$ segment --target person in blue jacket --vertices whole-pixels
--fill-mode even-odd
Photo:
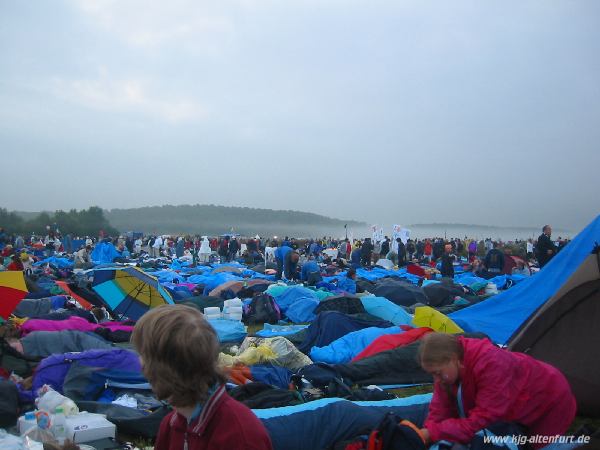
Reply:
[[[355,268],[350,268],[345,275],[338,278],[337,284],[337,288],[350,294],[356,294],[357,288],[355,278],[356,280],[356,272]]]
[[[353,249],[350,257],[351,261],[351,266],[356,269],[361,267],[362,251],[360,246],[357,246],[359,247]]]
[[[322,281],[322,277],[320,272],[320,268],[318,264],[315,260],[314,256],[309,256],[309,259],[302,265],[301,269],[300,280],[307,283],[309,286],[313,286]]]
[[[282,274],[289,280],[297,279],[297,265],[299,258],[299,254],[290,247],[288,246],[280,246],[275,251],[275,256],[277,264],[277,270],[276,279],[279,280],[282,278]]]

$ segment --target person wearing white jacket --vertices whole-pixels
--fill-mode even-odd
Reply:
[[[160,253],[161,247],[163,244],[163,240],[161,236],[157,236],[152,246],[152,256],[156,258],[156,257],[160,257]]]
[[[202,239],[199,251],[199,262],[202,263],[208,263],[212,252],[210,246],[210,244],[207,236],[203,236]]]

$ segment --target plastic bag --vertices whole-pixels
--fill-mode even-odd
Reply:
[[[66,417],[75,415],[79,413],[79,409],[73,401],[57,392],[48,385],[43,385],[38,391],[38,397],[36,400],[37,409],[49,412],[53,414],[57,407],[61,406]]]
[[[33,427],[26,431],[23,437],[25,442],[29,440],[45,443],[51,443],[56,444],[58,443],[52,432],[50,430],[51,424],[50,417],[48,413],[44,411],[38,411],[35,413],[37,424],[37,426]]]

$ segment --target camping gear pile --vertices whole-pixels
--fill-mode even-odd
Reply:
[[[265,425],[276,449],[327,448],[377,427],[389,411],[420,426],[426,417],[430,394],[397,399],[394,390],[433,383],[431,376],[420,368],[415,358],[420,339],[429,332],[461,333],[488,339],[513,351],[526,352],[561,369],[571,383],[581,414],[600,415],[600,361],[582,353],[600,343],[597,326],[600,316],[600,252],[595,243],[600,241],[600,220],[599,216],[541,271],[530,278],[503,274],[487,281],[459,269],[454,279],[436,279],[434,270],[425,267],[357,269],[358,295],[339,290],[337,283],[347,272],[323,270],[322,281],[313,286],[276,281],[274,276],[237,262],[194,264],[185,261],[162,259],[97,264],[93,269],[73,272],[66,257],[40,263],[29,278],[21,272],[0,272],[0,315],[3,319],[0,374],[5,380],[0,385],[8,393],[0,414],[4,427],[14,426],[20,412],[34,411],[36,398],[49,390],[70,399],[77,410],[103,414],[116,428],[116,433],[153,438],[170,406],[155,399],[128,340],[136,320],[150,309],[163,304],[185,304],[201,310],[217,333],[223,349],[219,359],[227,374],[230,395],[252,408]],[[103,245],[101,255],[111,255],[110,243]],[[328,423],[336,423],[336,427],[322,427]]]

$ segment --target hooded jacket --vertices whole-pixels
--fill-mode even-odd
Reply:
[[[476,432],[496,422],[517,422],[527,427],[530,435],[552,436],[565,433],[576,414],[576,402],[566,379],[558,369],[522,353],[510,352],[495,346],[488,339],[474,339],[459,337],[464,353],[460,375],[465,418],[460,418],[457,403],[457,385],[451,386],[450,396],[440,383],[436,382],[428,416],[425,425],[429,432],[431,441],[447,440],[452,442],[467,443],[472,439]]]
[[[272,446],[268,433],[258,418],[244,405],[230,397],[225,391],[225,386],[220,386],[209,398],[204,406],[200,415],[189,424],[184,416],[175,411],[171,412],[162,420],[155,445],[155,450],[228,450],[232,449],[247,450],[271,450]]]

